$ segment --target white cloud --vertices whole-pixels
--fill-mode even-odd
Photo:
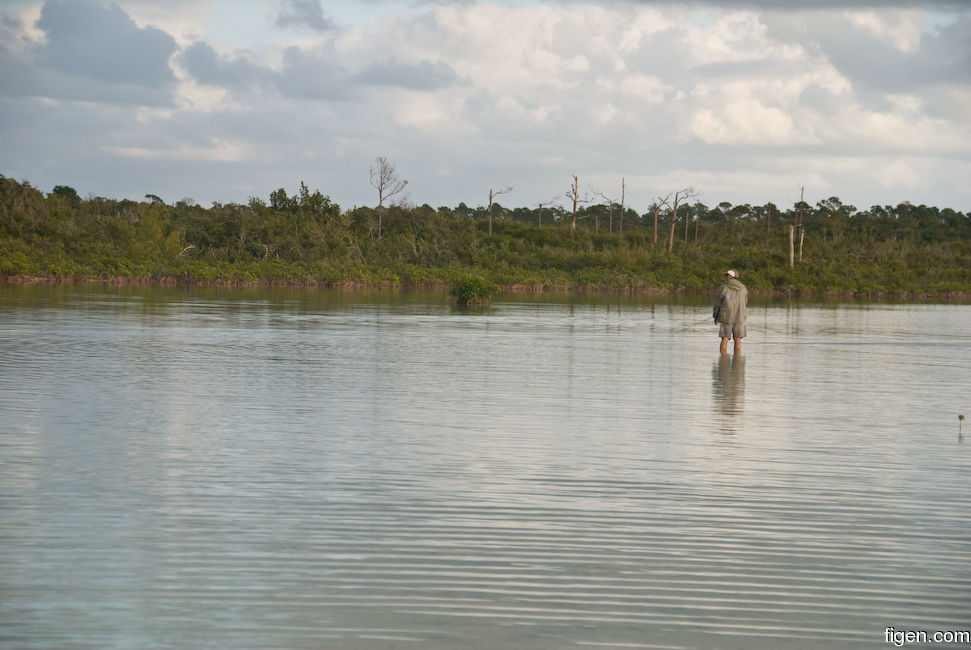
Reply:
[[[800,95],[810,82],[807,78],[785,79],[771,78],[719,83],[703,83],[695,87],[688,103],[700,107],[691,111],[686,128],[691,136],[709,144],[780,145],[793,145],[819,142],[810,125],[796,126],[796,119],[804,114],[799,107]]]
[[[715,144],[784,144],[791,143],[795,134],[791,118],[777,107],[765,106],[755,99],[730,103],[717,112],[711,109],[702,109],[694,113],[689,120],[689,130],[691,135],[706,143]]]
[[[408,180],[413,202],[439,204],[475,203],[484,183],[516,185],[509,204],[528,205],[564,192],[571,173],[606,187],[626,176],[631,206],[644,212],[654,196],[691,183],[710,201],[788,204],[800,183],[859,205],[907,200],[970,209],[971,197],[953,170],[967,171],[971,148],[968,73],[960,63],[971,59],[966,18],[952,11],[930,17],[925,10],[840,9],[725,11],[716,4],[654,4],[635,2],[495,2],[380,3],[310,2],[200,0],[116,0],[133,22],[132,37],[157,39],[156,56],[143,62],[162,85],[138,84],[92,55],[86,67],[69,58],[69,24],[43,31],[40,2],[1,16],[0,66],[7,72],[0,86],[0,150],[24,152],[0,172],[42,185],[71,184],[83,194],[194,196],[199,202],[240,200],[305,181],[347,206],[372,200],[366,169],[376,155],[388,155]],[[289,20],[277,26],[281,7],[318,25],[318,32]],[[96,15],[108,15],[105,5],[77,4]]]
[[[717,64],[756,61],[784,61],[804,59],[806,55],[802,47],[795,44],[779,41],[770,36],[767,28],[757,13],[748,11],[730,13],[720,18],[711,26],[686,26],[686,33],[682,44],[690,54],[695,65]]]
[[[39,5],[12,11],[5,15],[0,22],[0,45],[13,53],[22,54],[27,50],[45,41],[45,33],[36,25],[41,13],[41,7]]]
[[[392,94],[391,98],[395,105],[395,109],[392,116],[395,122],[400,125],[425,130],[435,130],[438,134],[451,133],[458,137],[462,132],[462,127],[466,122],[463,116],[463,104],[445,92],[440,92],[431,97],[424,93],[402,90]]]
[[[434,15],[435,21],[430,33],[418,42],[402,45],[408,49],[415,49],[426,56],[442,56],[443,51],[448,52],[448,59],[459,75],[470,79],[480,87],[510,92],[532,93],[539,89],[571,89],[577,86],[575,74],[590,70],[590,62],[578,46],[559,53],[554,46],[555,36],[560,29],[574,30],[583,24],[585,13],[579,9],[558,10],[544,6],[508,10],[488,5],[448,5],[437,8]]]
[[[237,162],[243,159],[247,152],[245,147],[238,143],[215,140],[204,146],[181,145],[173,149],[162,149],[146,147],[129,147],[123,146],[105,147],[106,151],[125,158],[156,161],[160,160],[169,161]]]
[[[621,93],[642,102],[649,104],[661,104],[671,93],[674,87],[657,78],[641,74],[624,75],[620,80],[620,88]]]
[[[839,119],[828,124],[827,141],[842,139],[855,143],[861,151],[885,150],[890,156],[919,154],[928,155],[958,156],[967,153],[971,134],[968,124],[958,125],[914,112],[911,107],[917,104],[917,99],[907,103],[903,108],[877,112],[855,105],[848,107],[839,115]],[[895,103],[901,104],[899,97]]]
[[[908,53],[915,51],[920,43],[922,33],[929,27],[923,12],[915,10],[905,11],[890,11],[878,12],[874,10],[868,11],[852,11],[847,13],[850,20],[873,36],[886,42],[901,52]]]
[[[617,42],[619,51],[625,54],[639,50],[652,35],[674,28],[675,24],[665,17],[664,13],[657,9],[646,7],[637,11],[621,26],[620,37]]]
[[[609,103],[605,103],[599,107],[594,109],[594,115],[597,121],[604,124],[612,122],[617,118],[618,114],[616,107]]]
[[[214,6],[207,2],[196,2],[192,0],[171,0],[165,3],[151,2],[131,2],[123,3],[126,11],[140,28],[154,27],[162,30],[171,35],[182,48],[205,37],[210,25],[216,20],[216,11]]]

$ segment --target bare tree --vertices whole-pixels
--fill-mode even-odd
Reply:
[[[504,190],[498,191],[491,189],[489,191],[488,213],[489,217],[488,233],[491,237],[492,232],[493,214],[493,201],[494,197],[500,195],[508,193],[513,190],[513,186],[507,186]]]
[[[613,230],[613,215],[614,207],[618,202],[614,199],[609,197],[602,192],[598,191],[596,193],[608,203],[608,232],[612,234]]]
[[[803,209],[806,205],[804,201],[804,187],[802,185],[800,195],[800,203],[799,208],[797,211],[797,216],[796,229],[799,233],[800,239],[799,246],[798,261],[802,264],[803,258],[803,244],[805,232],[803,224]]]
[[[701,219],[703,205],[700,201],[696,201],[693,209],[695,226],[694,240],[696,244],[699,238],[699,231]]]
[[[690,220],[692,213],[690,210],[690,206],[686,206],[686,211],[684,219],[685,221],[684,238],[684,242],[687,243],[688,241]]]
[[[653,243],[656,245],[658,241],[658,219],[660,210],[662,206],[667,204],[671,196],[670,194],[663,198],[658,197],[658,200],[654,201],[651,207],[653,214]]]
[[[619,233],[622,234],[623,232],[623,223],[625,204],[625,179],[626,178],[622,177],[621,190],[620,215],[619,228]]]
[[[609,232],[613,233],[613,216],[614,206],[618,203],[616,199],[608,197],[605,193],[598,190],[594,190],[594,193],[598,195],[607,201],[609,210],[608,214],[609,222]],[[623,233],[623,217],[625,194],[625,180],[622,176],[621,189],[621,197],[619,202],[620,208],[620,232]]]
[[[548,201],[544,202],[540,202],[535,204],[538,208],[538,227],[542,227],[542,223],[543,207],[551,205],[555,201],[560,197],[555,196]]]
[[[572,175],[573,182],[570,188],[566,193],[566,198],[571,200],[573,204],[571,227],[572,232],[576,232],[577,212],[578,204],[590,201],[587,197],[581,198],[579,192],[578,178],[576,175]]]
[[[668,250],[673,253],[673,243],[678,209],[681,203],[687,199],[696,195],[696,192],[693,187],[689,187],[677,191],[673,193],[673,200],[671,193],[661,201],[672,209],[672,223],[670,232]]]
[[[382,232],[382,220],[385,200],[402,192],[409,182],[400,178],[395,166],[386,157],[377,157],[370,168],[370,181],[372,185],[378,192],[379,201],[377,210],[379,219],[378,228],[378,238],[380,239]]]
[[[799,244],[798,261],[802,263],[803,245],[805,232],[803,224],[803,208],[807,206],[804,201],[804,186],[801,186],[800,200],[796,207],[795,224],[789,224],[789,246],[790,268],[794,268],[796,261],[794,243],[795,232],[798,232],[800,237]]]
[[[770,202],[765,205],[766,227],[766,246],[768,246],[770,241],[771,231],[771,222],[772,212],[775,207],[773,203]]]

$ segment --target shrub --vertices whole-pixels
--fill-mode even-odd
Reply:
[[[492,296],[499,288],[497,284],[479,275],[467,275],[454,279],[451,288],[451,295],[456,297],[459,304],[464,305],[483,304],[487,304]]]

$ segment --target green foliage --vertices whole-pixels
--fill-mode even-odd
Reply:
[[[451,295],[455,296],[460,304],[467,305],[488,303],[492,296],[498,291],[499,287],[496,283],[489,280],[480,275],[464,275],[453,279],[451,287]]]
[[[621,233],[617,210],[611,222],[606,206],[585,206],[575,232],[570,229],[571,213],[555,206],[544,206],[541,228],[538,209],[495,206],[491,235],[486,209],[394,206],[343,211],[329,197],[301,182],[295,193],[278,188],[266,200],[251,196],[245,204],[214,204],[208,209],[183,200],[169,206],[153,194],[140,202],[92,197],[82,200],[73,188],[59,185],[46,196],[28,184],[0,176],[0,276],[24,276],[165,278],[182,282],[407,285],[448,284],[460,288],[473,277],[491,285],[570,288],[705,290],[717,285],[725,268],[738,268],[746,285],[753,290],[844,292],[866,295],[971,293],[971,215],[952,210],[904,204],[859,210],[832,197],[813,206],[801,202],[786,212],[775,206],[686,206],[678,213],[673,250],[668,250],[672,213],[660,211],[656,244],[653,211],[640,216],[627,208]],[[801,219],[804,229],[802,259],[790,267],[788,229]]]

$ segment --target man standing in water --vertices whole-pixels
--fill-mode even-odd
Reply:
[[[738,279],[738,273],[734,270],[730,270],[725,273],[726,280],[720,289],[719,295],[713,309],[713,316],[715,324],[719,324],[719,334],[721,338],[720,350],[721,354],[727,354],[727,346],[730,338],[734,340],[734,354],[741,354],[741,340],[746,334],[746,325],[747,289]]]

